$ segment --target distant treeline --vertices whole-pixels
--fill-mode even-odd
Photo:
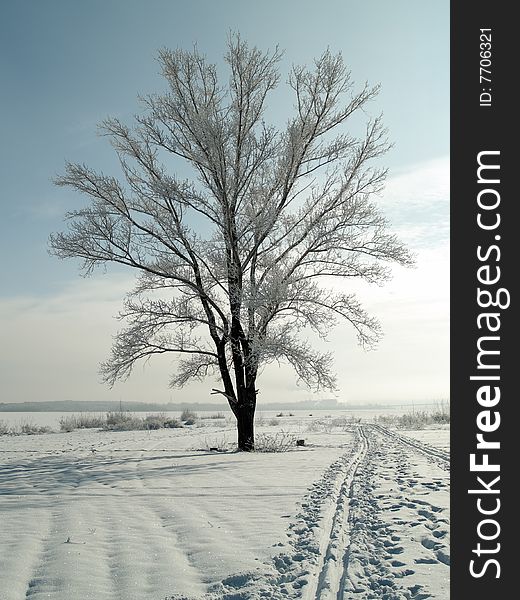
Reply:
[[[0,403],[0,412],[101,412],[122,410],[136,412],[147,412],[182,411],[186,409],[197,411],[214,411],[225,410],[229,407],[225,404],[207,403],[160,403],[105,401],[46,401],[36,402],[8,403]],[[257,410],[261,411],[286,410],[335,410],[368,409],[380,408],[386,405],[374,404],[368,404],[358,405],[341,403],[334,399],[315,401],[304,401],[289,403],[259,403]]]

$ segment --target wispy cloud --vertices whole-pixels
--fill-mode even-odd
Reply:
[[[421,164],[413,166],[406,170],[390,176],[380,202],[381,206],[391,222],[395,231],[413,248],[433,247],[446,243],[449,238],[449,188],[450,172],[449,157],[444,157]]]

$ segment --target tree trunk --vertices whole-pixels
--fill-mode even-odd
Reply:
[[[241,451],[245,451],[249,452],[254,451],[254,419],[256,404],[256,392],[248,392],[246,391],[242,400],[237,407],[237,413],[238,449]]]

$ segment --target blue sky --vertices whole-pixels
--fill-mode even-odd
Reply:
[[[0,400],[67,399],[73,392],[73,386],[62,386],[52,374],[52,362],[33,386],[20,382],[21,374],[42,369],[38,349],[44,349],[50,333],[44,326],[50,314],[56,315],[50,331],[68,322],[60,312],[73,297],[84,312],[81,318],[111,310],[115,314],[127,281],[124,273],[87,282],[78,278],[76,265],[47,256],[48,233],[61,229],[62,214],[79,200],[67,190],[54,188],[51,178],[62,170],[65,159],[82,162],[109,172],[115,162],[108,141],[96,136],[96,124],[109,114],[127,120],[139,109],[137,95],[163,89],[155,56],[161,46],[190,48],[195,41],[200,49],[219,63],[229,30],[239,31],[244,38],[264,49],[278,45],[285,50],[283,66],[310,62],[328,46],[334,51],[341,51],[357,82],[381,83],[383,89],[372,108],[375,115],[381,111],[395,146],[385,159],[392,172],[389,188],[403,197],[388,201],[388,212],[399,231],[420,251],[431,252],[443,248],[435,267],[442,273],[442,261],[447,259],[447,159],[449,151],[449,2],[408,0],[359,2],[340,0],[319,3],[314,1],[260,2],[234,0],[179,2],[160,0],[88,0],[83,2],[66,0],[3,2],[0,8],[0,158],[1,193],[0,248],[0,333],[8,338],[10,351],[0,356]],[[87,356],[78,355],[82,366],[72,377],[85,377],[85,389],[99,397],[115,397],[97,383],[96,364],[108,354],[111,336],[103,325]],[[422,395],[436,397],[447,389],[447,359],[441,371],[429,374]],[[77,347],[77,339],[64,335],[55,351],[57,363],[64,360],[59,352]],[[150,400],[171,397],[161,374]],[[145,378],[141,386],[126,384],[118,394],[141,394],[151,386]],[[443,337],[438,346],[447,350],[447,299],[443,296],[445,306]],[[428,173],[432,180],[421,179],[417,184],[418,173]],[[365,390],[364,399],[380,397]],[[421,393],[419,366],[416,395]],[[423,274],[420,260],[415,274]],[[283,101],[276,108],[282,116]],[[366,368],[373,369],[374,357]]]

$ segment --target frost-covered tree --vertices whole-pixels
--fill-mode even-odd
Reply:
[[[286,80],[294,96],[294,114],[280,130],[266,122],[265,108],[269,95],[279,82],[280,51],[264,53],[247,45],[239,36],[230,36],[225,61],[230,70],[228,83],[220,84],[216,67],[197,51],[161,50],[159,59],[169,91],[142,98],[144,109],[131,128],[115,118],[101,123],[102,132],[110,138],[120,161],[123,176],[118,179],[78,164],[69,164],[56,184],[73,188],[90,198],[87,207],[68,213],[69,231],[51,236],[51,251],[59,257],[79,257],[87,274],[96,266],[116,262],[139,271],[137,286],[127,297],[121,317],[127,324],[116,337],[111,356],[102,366],[103,379],[111,385],[130,374],[136,362],[156,354],[171,353],[180,357],[170,385],[177,386],[217,373],[223,384],[215,391],[226,398],[237,421],[239,450],[254,450],[254,418],[259,368],[274,361],[290,363],[300,380],[315,389],[332,389],[335,385],[330,356],[317,351],[305,337],[311,330],[324,338],[338,319],[352,324],[362,345],[372,345],[379,336],[378,323],[367,315],[354,295],[334,291],[334,279],[360,278],[375,283],[388,277],[387,263],[410,264],[410,254],[387,229],[387,223],[370,198],[382,189],[386,173],[375,161],[389,148],[381,119],[364,117],[366,105],[379,91],[366,85],[357,91],[341,56],[327,51],[310,68],[295,65]],[[355,113],[363,117],[362,135],[356,137],[345,131],[345,125]],[[173,171],[177,160],[190,165],[191,179],[180,178]]]

